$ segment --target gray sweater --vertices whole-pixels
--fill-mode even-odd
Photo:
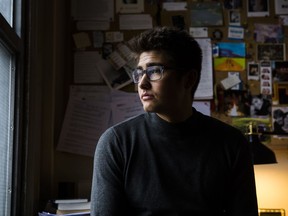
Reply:
[[[145,113],[109,128],[101,137],[97,145],[94,160],[94,167],[91,198],[91,216],[97,216],[133,216],[168,216],[172,215],[195,216],[216,216],[220,215],[235,216],[257,216],[258,214],[253,165],[247,140],[239,130],[216,119],[204,115],[194,109],[192,117],[181,123],[173,124],[164,121],[154,113]]]

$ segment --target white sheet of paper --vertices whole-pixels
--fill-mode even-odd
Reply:
[[[119,29],[122,30],[137,30],[146,29],[150,29],[153,27],[152,22],[152,18],[150,14],[126,14],[124,15],[119,15]]]
[[[89,100],[84,93],[81,97],[79,94],[77,96],[71,95],[68,104],[66,111],[64,120],[60,136],[57,147],[57,151],[62,151],[72,153],[88,156],[93,156],[94,154],[96,145],[101,135],[108,127],[110,114],[110,109],[106,109],[110,107],[110,103],[106,102],[100,102],[94,99]]]
[[[195,93],[195,99],[212,99],[213,97],[213,77],[212,58],[212,48],[211,39],[207,38],[203,39],[197,38],[196,40],[199,44],[202,50],[203,54],[202,68],[202,72],[199,85]]]
[[[207,38],[208,36],[208,28],[206,27],[190,27],[189,29],[190,35],[191,35],[195,38],[204,38],[202,37]]]
[[[104,81],[100,73],[97,72],[97,67],[98,63],[101,59],[101,58],[100,54],[96,51],[80,51],[74,53],[74,82],[77,83],[103,83]]]
[[[194,101],[193,103],[193,107],[198,111],[206,115],[211,116],[210,101]]]
[[[234,86],[240,83],[241,81],[239,77],[240,76],[234,75],[230,76],[228,76],[228,77],[222,80],[221,79],[221,83],[225,90],[229,89]]]
[[[110,61],[102,59],[98,62],[97,67],[97,69],[102,76],[108,86],[112,89],[119,89],[131,83],[132,81],[132,80],[129,74],[124,70],[116,70]]]
[[[140,101],[138,93],[130,93],[119,91],[118,92],[114,91],[111,95],[111,100],[114,102],[111,104],[112,112],[112,124],[115,124],[127,119],[133,117],[142,113],[144,113],[143,107],[141,101]]]

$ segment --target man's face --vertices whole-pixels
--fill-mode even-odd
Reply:
[[[165,54],[153,51],[141,53],[138,64],[138,68],[142,68],[144,71],[148,66],[155,65],[163,65],[164,67],[163,76],[160,80],[154,81],[149,80],[146,74],[139,80],[138,87],[139,96],[143,105],[144,110],[148,112],[155,112],[161,116],[170,116],[177,115],[177,113],[187,109],[186,105],[190,103],[190,108],[192,104],[191,97],[191,88],[185,87],[185,82],[187,82],[187,76],[180,76],[176,69],[171,69],[171,66],[165,56]]]
[[[261,109],[263,103],[261,99],[256,97],[252,99],[252,103],[256,109]]]
[[[275,118],[275,122],[277,122],[277,124],[282,125],[283,125],[284,121],[282,116],[278,116],[276,117]]]

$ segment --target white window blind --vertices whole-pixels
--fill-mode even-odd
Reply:
[[[6,216],[10,215],[12,187],[12,176],[13,136],[13,132],[14,108],[14,104],[15,72],[14,67],[13,54],[8,51],[0,40],[0,215]]]

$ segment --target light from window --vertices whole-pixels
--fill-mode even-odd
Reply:
[[[10,215],[11,207],[12,181],[12,164],[13,148],[14,108],[14,102],[15,74],[13,56],[0,41],[0,177],[1,175],[0,184],[0,215],[6,216]]]
[[[0,3],[0,12],[4,17],[8,23],[9,23],[12,28],[13,26],[13,0],[1,0]]]

